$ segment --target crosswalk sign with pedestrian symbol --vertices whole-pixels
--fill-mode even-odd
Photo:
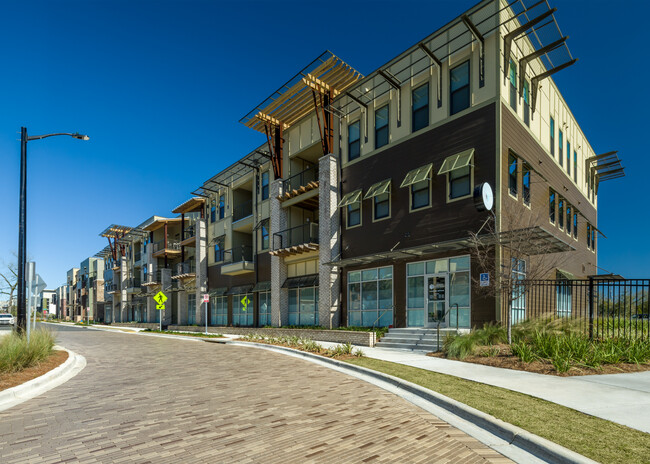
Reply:
[[[167,300],[168,299],[166,295],[161,291],[159,291],[153,298],[156,303],[157,303],[156,308],[158,310],[164,310],[165,308],[165,304],[164,304]]]

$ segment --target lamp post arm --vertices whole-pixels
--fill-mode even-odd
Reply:
[[[34,136],[28,136],[26,139],[27,141],[38,140],[54,136],[71,136],[71,137],[83,140],[89,140],[89,136],[77,133],[53,133],[51,134],[40,135]]]

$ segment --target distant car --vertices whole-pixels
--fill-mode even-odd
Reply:
[[[635,314],[630,317],[633,319],[639,319],[646,320],[650,319],[650,314],[648,313],[644,313],[642,314]]]
[[[2,313],[4,314],[0,314],[0,325],[14,325],[15,323],[15,319],[13,315],[8,313]]]

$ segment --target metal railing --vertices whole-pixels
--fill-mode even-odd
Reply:
[[[165,245],[165,241],[161,240],[154,242],[154,246],[153,251],[154,253],[162,250],[165,249],[180,250],[180,242],[175,240],[169,240],[168,238],[166,248]]]
[[[194,260],[190,260],[182,263],[177,264],[174,269],[174,276],[186,274],[192,274],[196,272],[196,264]]]
[[[252,200],[249,200],[238,204],[233,207],[233,222],[243,219],[252,215],[252,207],[253,203]]]
[[[318,165],[313,165],[300,172],[296,174],[291,176],[283,181],[283,192],[288,192],[299,189],[301,187],[305,187],[311,182],[318,182]]]
[[[506,323],[510,321],[513,325],[530,320],[548,322],[559,320],[570,322],[575,328],[591,338],[602,339],[613,338],[640,339],[650,339],[650,279],[615,279],[604,277],[595,277],[581,280],[514,280],[502,290],[502,320]]]
[[[138,277],[131,277],[133,278],[128,278],[126,281],[126,288],[130,289],[133,288],[138,288],[141,286],[142,282],[140,278]]]
[[[183,240],[186,240],[196,236],[196,230],[195,225],[192,225],[183,230]]]
[[[105,284],[105,292],[112,292],[120,290],[118,284],[112,283],[108,283],[110,284]]]
[[[277,250],[298,245],[311,243],[318,244],[318,223],[307,223],[302,225],[281,231],[273,234],[273,250]]]
[[[223,255],[223,260],[224,264],[237,263],[246,261],[251,262],[253,259],[253,250],[252,246],[247,245],[244,245],[227,250],[224,250]]]
[[[142,253],[139,251],[134,253],[134,262],[138,262],[141,261],[142,257]]]

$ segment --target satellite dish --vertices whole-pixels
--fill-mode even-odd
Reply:
[[[493,209],[494,203],[494,197],[492,189],[489,183],[485,182],[475,187],[473,195],[474,201],[475,206],[478,211],[489,211]]]

